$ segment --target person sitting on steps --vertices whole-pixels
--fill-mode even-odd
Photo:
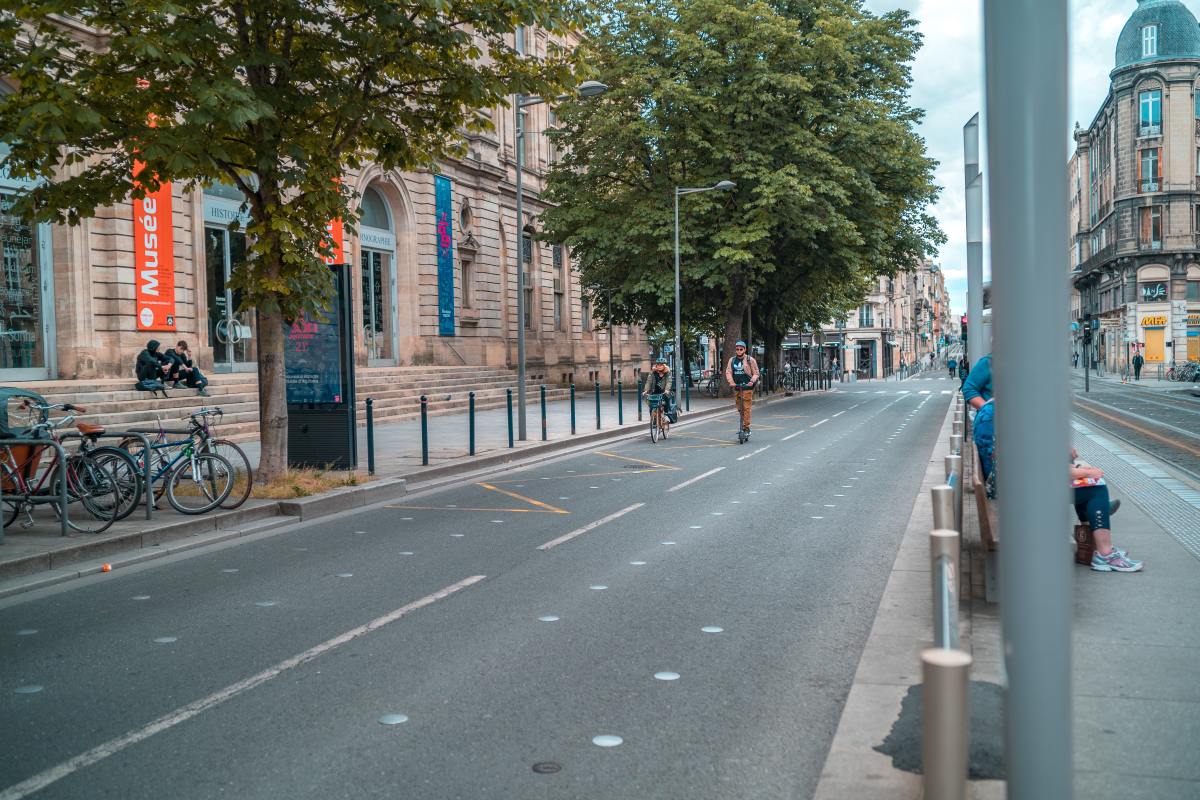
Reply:
[[[200,396],[208,396],[206,389],[208,380],[194,363],[186,340],[180,340],[173,349],[168,349],[165,354],[170,363],[169,371],[166,380],[173,381],[172,388],[179,388],[181,383],[188,388],[195,388]]]
[[[170,367],[170,361],[165,354],[159,351],[160,344],[158,340],[151,339],[144,350],[139,353],[135,365],[135,375],[138,382],[138,389],[144,391],[160,392],[166,397],[165,387],[163,383]]]

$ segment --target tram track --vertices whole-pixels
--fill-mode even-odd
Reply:
[[[1073,415],[1088,424],[1119,440],[1123,443],[1156,459],[1162,460],[1200,484],[1200,435],[1170,424],[1132,413],[1103,402],[1082,398],[1077,395],[1074,399]],[[1147,440],[1162,447],[1147,447]]]

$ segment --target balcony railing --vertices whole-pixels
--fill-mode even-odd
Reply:
[[[1139,136],[1141,137],[1160,136],[1162,132],[1161,124],[1157,125],[1152,125],[1142,124],[1139,128]]]
[[[1148,179],[1143,179],[1141,182],[1141,192],[1156,192],[1160,191],[1161,184],[1158,180]]]
[[[1141,251],[1157,251],[1162,249],[1162,240],[1139,240],[1138,245],[1138,249]]]

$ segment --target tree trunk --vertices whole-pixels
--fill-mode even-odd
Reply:
[[[742,338],[744,319],[747,305],[744,301],[728,309],[727,308],[724,331],[723,356],[726,362],[734,355],[734,348],[735,342]],[[724,378],[725,363],[720,363],[715,366],[719,372],[719,384],[721,388],[721,396],[731,396],[732,392]]]
[[[279,313],[258,313],[258,361],[260,436],[261,444],[258,477],[261,483],[265,483],[281,478],[287,469],[288,423],[284,354],[285,350],[284,320]]]
[[[781,333],[772,327],[768,327],[763,330],[764,346],[764,365],[769,369],[772,382],[777,382],[780,374],[780,349]]]

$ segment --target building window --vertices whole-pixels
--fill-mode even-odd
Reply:
[[[558,159],[558,155],[557,146],[553,137],[549,135],[551,131],[555,131],[558,121],[557,116],[554,110],[550,109],[548,113],[547,141],[548,145],[548,158],[551,165],[555,164]]]
[[[526,329],[533,330],[533,316],[534,294],[533,288],[531,284],[529,274],[526,272],[524,292],[525,296],[524,303],[524,325]]]
[[[564,317],[563,312],[564,296],[561,291],[554,292],[554,330],[559,331],[564,330]]]
[[[463,307],[466,309],[471,309],[475,307],[475,270],[473,261],[464,259],[461,263],[461,279]]]
[[[1162,118],[1162,95],[1161,90],[1142,91],[1139,95],[1140,121],[1139,135],[1144,136],[1157,135],[1161,134]]]
[[[873,308],[869,305],[862,305],[859,310],[859,328],[868,328],[873,327]]]
[[[1140,208],[1141,219],[1139,240],[1142,247],[1152,249],[1160,249],[1162,246],[1161,223],[1162,207],[1158,205]]]
[[[1152,57],[1157,55],[1157,35],[1158,25],[1150,25],[1142,28],[1142,58]]]
[[[532,263],[532,241],[530,233],[524,233],[522,236],[522,261],[527,264]]]
[[[1139,174],[1140,192],[1156,192],[1160,190],[1161,165],[1160,154],[1161,148],[1141,149],[1139,161]]]
[[[592,330],[592,325],[591,306],[588,298],[584,297],[581,300],[581,332],[588,332]]]
[[[514,43],[516,52],[521,55],[527,54],[527,28],[523,25],[518,25],[515,30],[514,35]]]
[[[1186,300],[1191,301],[1200,301],[1200,280],[1188,280],[1186,288]]]

